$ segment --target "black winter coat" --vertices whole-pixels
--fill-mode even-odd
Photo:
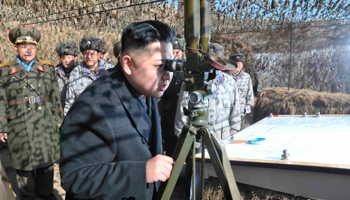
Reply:
[[[60,170],[63,188],[67,191],[67,199],[95,199],[114,200],[126,198],[139,200],[150,199],[155,195],[156,184],[146,184],[146,162],[155,155],[162,153],[162,141],[157,103],[155,98],[148,98],[146,104],[141,104],[140,97],[129,84],[121,70],[120,65],[107,71],[104,75],[92,83],[79,97],[73,105],[67,115],[61,128],[61,157]]]

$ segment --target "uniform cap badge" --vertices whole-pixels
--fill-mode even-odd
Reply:
[[[91,43],[91,41],[87,41],[87,44],[90,45]]]
[[[27,39],[25,40],[32,40],[32,38],[33,37],[29,36],[24,37]]]
[[[175,39],[174,44],[178,44],[178,41],[176,40]]]

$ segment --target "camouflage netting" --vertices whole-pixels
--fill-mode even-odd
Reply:
[[[321,91],[350,93],[350,67],[349,63],[350,27],[349,19],[350,13],[350,1],[318,0],[244,0],[234,1],[224,0],[216,1],[212,0],[212,33],[211,42],[222,44],[225,48],[225,54],[226,58],[234,53],[244,53],[247,58],[244,70],[252,76],[256,92],[265,88],[278,86]],[[31,24],[37,27],[46,35],[42,40],[39,47],[39,58],[59,62],[54,50],[56,44],[61,41],[70,40],[77,42],[84,36],[96,36],[107,42],[111,59],[115,59],[112,53],[113,44],[120,39],[122,29],[131,22],[152,19],[157,19],[169,24],[179,35],[184,35],[184,1],[140,0],[131,0],[127,1],[117,0],[65,0],[61,1],[53,0],[44,1],[22,0],[0,0],[0,43],[0,62],[12,60],[15,55],[7,38],[7,34],[10,29],[20,24]],[[291,44],[292,50],[291,81],[289,78]]]
[[[305,113],[305,112],[309,115],[316,115],[317,111],[321,114],[350,114],[350,95],[339,93],[333,93],[319,92],[308,90],[304,90],[290,89],[283,87],[277,88],[270,88],[264,89],[257,99],[254,112],[254,116],[255,122],[268,116],[272,113],[278,115],[301,115]]]

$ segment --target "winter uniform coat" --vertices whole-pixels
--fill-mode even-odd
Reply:
[[[60,170],[63,188],[67,191],[67,200],[74,199],[94,199],[113,200],[133,197],[141,200],[152,199],[156,184],[146,184],[146,162],[156,155],[162,153],[162,141],[157,103],[155,98],[147,98],[147,104],[142,99],[128,83],[119,65],[114,68],[108,70],[98,79],[88,86],[75,102],[66,116],[61,129],[61,157]]]
[[[78,97],[85,89],[85,88],[102,75],[104,71],[110,68],[114,68],[112,67],[114,66],[107,63],[101,59],[99,59],[98,62],[98,67],[97,72],[92,72],[86,64],[84,60],[71,71],[69,79],[68,79],[66,95],[64,106],[64,115],[66,115],[74,102]]]
[[[60,92],[61,102],[63,109],[65,105],[65,103],[67,87],[68,82],[71,71],[67,72],[66,72],[65,68],[62,64],[57,65],[55,68],[57,78]],[[74,65],[73,69],[75,67]]]
[[[0,132],[6,132],[8,135],[8,144],[12,166],[16,169],[29,171],[38,168],[48,166],[59,160],[59,139],[58,124],[62,122],[62,110],[59,93],[59,89],[53,63],[46,61],[40,61],[35,59],[34,63],[29,72],[20,64],[16,61],[2,64],[0,68]],[[41,94],[39,95],[31,88],[33,87]],[[25,82],[26,78],[30,84]]]
[[[252,107],[254,104],[254,94],[253,90],[252,81],[250,75],[242,70],[241,70],[239,74],[233,74],[232,76],[236,81],[240,96],[241,115],[245,115],[245,109],[247,105],[250,105]]]
[[[217,83],[217,91],[215,96],[209,99],[208,109],[209,111],[209,123],[213,125],[217,134],[219,138],[224,139],[230,136],[231,132],[233,134],[238,132],[241,128],[240,104],[239,99],[239,95],[237,87],[235,82],[231,76],[227,74],[220,71],[218,76],[212,81]],[[190,120],[188,116],[184,115],[183,108],[184,107],[188,108],[189,98],[188,91],[185,91],[186,87],[185,82],[180,91],[176,114],[175,119],[175,133],[178,137],[180,135],[183,127]]]

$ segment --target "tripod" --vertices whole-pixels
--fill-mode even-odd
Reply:
[[[215,136],[213,127],[208,122],[208,107],[201,105],[200,108],[194,108],[189,110],[185,110],[185,114],[191,116],[192,120],[183,127],[179,140],[175,148],[173,158],[176,161],[169,180],[161,184],[157,197],[157,199],[166,200],[170,199],[186,159],[189,154],[191,147],[192,149],[192,190],[193,200],[202,199],[204,184],[205,150],[206,148],[208,150],[211,160],[224,193],[226,199],[241,199],[227,155],[222,141]],[[199,141],[202,140],[201,169],[200,192],[197,193],[195,183],[196,183],[195,150],[196,141]]]

